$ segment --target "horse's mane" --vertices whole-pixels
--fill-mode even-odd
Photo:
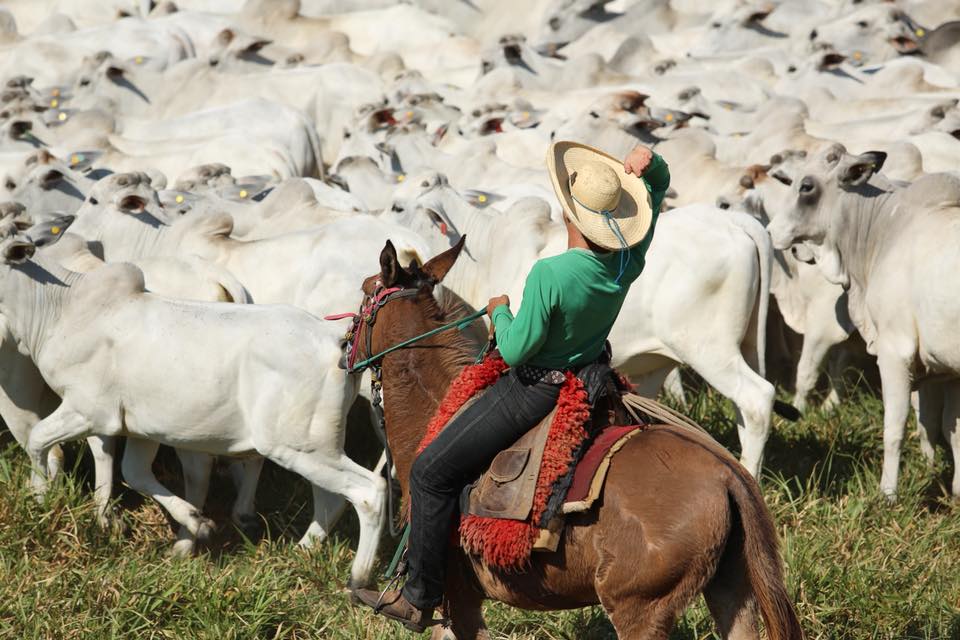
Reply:
[[[452,330],[439,334],[450,348],[442,351],[442,366],[459,369],[474,362],[487,339],[486,325],[481,319],[477,319],[461,330]],[[431,314],[436,327],[468,316],[474,309],[465,301],[449,289],[437,284],[430,304],[434,307]]]

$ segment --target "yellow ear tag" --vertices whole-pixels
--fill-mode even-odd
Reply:
[[[64,112],[60,112],[58,115],[58,120],[61,121],[61,122],[66,120],[67,118],[67,114]]]
[[[182,194],[178,194],[175,198],[175,202],[178,203],[178,204],[183,202],[184,201],[184,197]]]
[[[55,99],[51,99],[50,103],[50,107],[55,108],[57,107],[59,103],[58,99],[54,98]]]
[[[925,30],[922,28],[918,28],[915,32],[918,37],[923,37],[925,34]]]
[[[396,177],[396,181],[399,182],[403,182],[405,179],[405,175],[403,174],[398,174]]]
[[[856,60],[861,60],[863,56],[863,54],[859,51],[855,51],[853,54],[853,58]]]
[[[61,232],[61,228],[57,226],[53,226],[50,230],[53,235],[57,235]]]
[[[55,88],[51,91],[51,95],[55,97],[59,97],[61,92],[59,88]]]
[[[665,120],[668,122],[672,121],[674,118],[673,114],[669,113],[667,115],[666,113]]]
[[[249,195],[248,194],[247,190],[243,189],[239,191],[239,197],[242,199],[247,197]]]
[[[483,203],[487,201],[487,196],[483,194],[480,194],[478,197],[478,201],[481,203]]]
[[[525,111],[521,113],[523,119],[527,119],[530,117],[530,113],[527,111]]]
[[[412,111],[407,111],[405,115],[406,115],[406,118],[411,119],[414,117],[414,112]]]
[[[134,59],[135,63],[138,64],[138,65],[143,63],[144,59],[142,56],[136,56]]]
[[[728,104],[724,104],[723,107],[726,110],[731,111],[732,109],[732,105]]]
[[[80,159],[78,155],[72,155],[70,158],[70,162],[73,166],[74,165],[78,164],[80,161]]]

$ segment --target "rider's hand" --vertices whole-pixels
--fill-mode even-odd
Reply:
[[[639,177],[648,169],[653,157],[653,152],[647,147],[638,144],[630,153],[624,161],[624,166],[625,170],[628,174],[632,174]]]
[[[509,307],[510,303],[509,297],[506,295],[501,295],[491,298],[489,301],[486,310],[487,315],[492,318],[493,312],[497,307],[501,305],[505,305]]]

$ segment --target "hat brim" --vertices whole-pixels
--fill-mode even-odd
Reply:
[[[553,187],[563,209],[567,216],[586,238],[601,247],[610,250],[619,250],[625,247],[604,215],[595,212],[579,204],[571,195],[569,187],[571,174],[575,173],[584,163],[600,161],[609,166],[616,172],[621,184],[621,197],[617,207],[610,215],[622,235],[627,247],[635,246],[645,238],[651,226],[653,217],[650,194],[644,181],[637,176],[626,173],[623,162],[602,151],[583,144],[570,141],[558,141],[551,145],[547,153],[547,165]]]

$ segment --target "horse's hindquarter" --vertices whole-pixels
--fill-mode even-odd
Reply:
[[[739,464],[731,457],[722,457],[703,444],[703,438],[678,429],[657,425],[630,439],[613,458],[599,504],[586,513],[569,516],[559,549],[552,553],[534,552],[531,570],[521,574],[494,574],[473,564],[488,597],[525,609],[575,608],[602,602],[608,608],[614,605],[610,599],[655,598],[670,592],[692,572],[713,574],[731,526],[728,483],[738,481],[730,465]]]

